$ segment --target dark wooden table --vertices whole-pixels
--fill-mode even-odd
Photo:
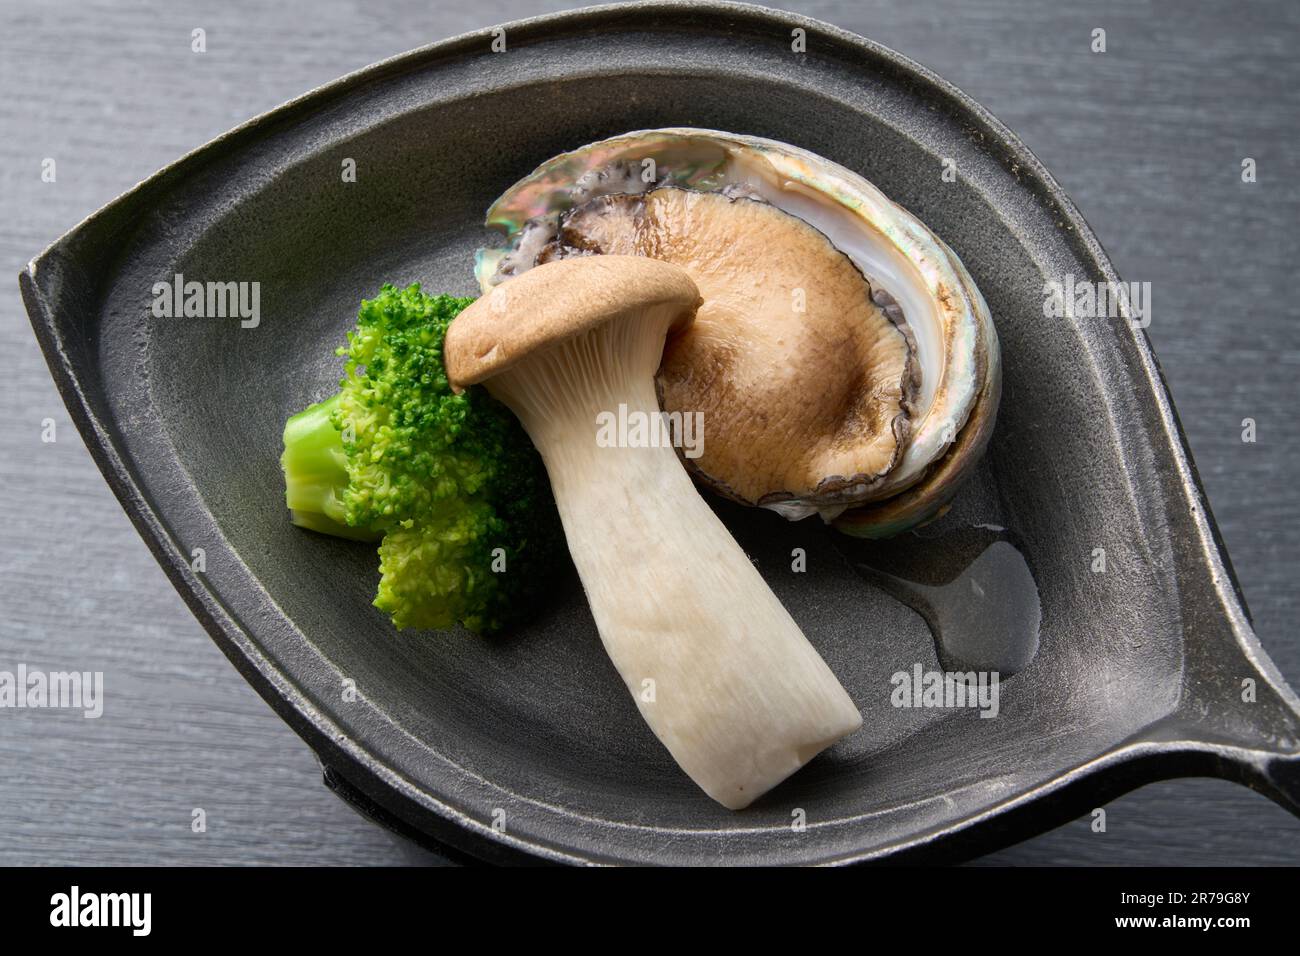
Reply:
[[[1018,3],[1011,0],[832,0],[784,5],[876,39],[932,67],[988,107],[1024,139],[1076,200],[1126,279],[1152,282],[1154,341],[1263,643],[1293,686],[1300,686],[1295,575],[1300,561],[1300,437],[1295,406],[1300,390],[1300,297],[1294,291],[1300,224],[1300,5],[1292,3]],[[0,668],[103,670],[108,684],[106,714],[97,721],[64,711],[0,710],[0,864],[389,863],[438,861],[397,844],[324,791],[313,755],[242,681],[189,614],[129,524],[86,452],[50,382],[12,280],[0,297]],[[341,74],[418,44],[572,4],[547,0],[425,0],[202,5],[183,2],[2,2],[0,43],[0,270],[13,277],[48,241],[154,170],[237,123]],[[1105,835],[1081,820],[980,861],[993,863],[1300,864],[1300,823],[1259,795],[1220,781],[1174,781],[1146,788],[1112,803]],[[193,29],[206,30],[207,53],[190,52]],[[1258,182],[1242,184],[1241,162],[1254,158]],[[207,832],[191,832],[193,808],[206,810]],[[1257,443],[1240,439],[1244,418],[1257,421]],[[1090,51],[1094,28],[1106,30],[1106,53]],[[54,419],[57,441],[41,441],[46,418]],[[41,180],[45,159],[55,159],[55,182]]]

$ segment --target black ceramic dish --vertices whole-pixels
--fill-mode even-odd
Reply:
[[[1043,283],[1050,278],[1117,280],[1088,226],[1041,165],[1005,128],[960,92],[896,53],[818,22],[748,6],[651,4],[590,9],[508,25],[506,53],[491,52],[489,31],[436,44],[356,73],[250,122],[163,171],[78,226],[34,260],[20,279],[29,313],[58,385],[98,464],[183,596],[242,673],[320,755],[332,787],[386,825],[493,860],[787,863],[966,856],[1052,826],[1123,791],[1163,776],[1207,774],[1243,781],[1300,813],[1300,704],[1256,642],[1146,339],[1122,321],[1044,319]],[[1042,645],[1029,667],[1003,686],[1000,717],[890,707],[888,675],[935,657],[921,620],[854,574],[824,528],[719,504],[719,511],[859,704],[866,726],[743,813],[728,812],[701,795],[651,736],[605,657],[575,579],[525,632],[498,639],[394,632],[369,604],[377,574],[372,550],[299,531],[286,521],[277,458],[285,416],[332,391],[339,371],[330,353],[363,298],[386,279],[468,294],[483,210],[508,184],[550,155],[620,131],[666,125],[703,126],[788,140],[859,171],[936,230],[961,256],[991,304],[1006,366],[1002,413],[985,466],[959,497],[948,524],[993,523],[1014,529],[1042,592]],[[190,279],[261,282],[261,323],[151,317],[152,286],[179,273]],[[789,574],[790,548],[808,548],[809,573]],[[960,181],[939,186],[943,157],[956,159]],[[806,30],[807,53],[791,52],[792,29]],[[1107,573],[1092,573],[1094,548],[1106,548]],[[363,696],[347,703],[340,690],[350,677]],[[354,158],[358,182],[342,183],[340,169]],[[195,547],[206,549],[206,571],[190,569]],[[1256,701],[1243,702],[1243,680],[1256,681]],[[807,829],[790,827],[794,808],[805,810]]]

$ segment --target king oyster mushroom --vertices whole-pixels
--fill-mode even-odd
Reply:
[[[654,379],[669,332],[690,328],[701,293],[683,268],[643,257],[611,255],[543,264],[510,285],[496,288],[463,311],[450,325],[445,342],[446,369],[454,388],[481,383],[517,415],[545,462],[569,547],[603,643],[645,720],[682,768],[706,793],[730,809],[742,809],[862,723],[853,701],[692,483],[673,450],[665,444],[604,447],[597,439],[596,415],[621,405],[642,419],[659,412]]]
[[[817,513],[845,532],[876,538],[894,534],[940,515],[987,445],[1001,395],[998,340],[985,302],[960,260],[926,226],[852,171],[804,150],[771,140],[703,129],[671,128],[628,133],[552,158],[506,191],[489,209],[487,223],[506,232],[505,248],[479,250],[475,271],[484,292],[544,262],[594,254],[638,255],[677,263],[695,280],[703,299],[694,324],[669,342],[656,380],[664,412],[704,412],[704,454],[685,462],[698,481],[739,502],[770,508],[793,520]]]

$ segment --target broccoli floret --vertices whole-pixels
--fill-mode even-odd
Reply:
[[[544,466],[515,416],[478,386],[455,395],[448,382],[441,355],[447,326],[473,299],[423,293],[417,284],[401,290],[386,284],[376,298],[363,302],[347,346],[337,350],[346,363],[340,393],[289,418],[284,431],[286,498],[294,524],[337,536],[382,541],[379,548],[381,580],[374,603],[400,627],[447,629],[458,622],[474,632],[494,631],[513,623],[541,594],[563,548],[563,538]]]

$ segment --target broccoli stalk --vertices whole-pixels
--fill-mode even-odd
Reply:
[[[383,531],[369,527],[352,527],[347,524],[343,497],[349,481],[346,455],[340,430],[333,425],[333,416],[341,401],[341,392],[324,401],[312,405],[287,420],[283,437],[285,450],[280,461],[286,478],[286,502],[290,510],[291,520],[295,525],[338,537],[372,541],[382,539]]]
[[[443,368],[442,349],[447,326],[473,299],[425,295],[417,284],[402,290],[386,285],[375,299],[363,302],[347,346],[336,350],[346,363],[339,393],[291,417],[285,425],[282,464],[291,519],[298,526],[341,537],[382,541],[379,548],[381,578],[374,603],[399,627],[446,629],[458,623],[475,632],[499,630],[513,622],[540,597],[563,549],[563,538],[543,464],[514,416],[480,387],[454,393]]]

